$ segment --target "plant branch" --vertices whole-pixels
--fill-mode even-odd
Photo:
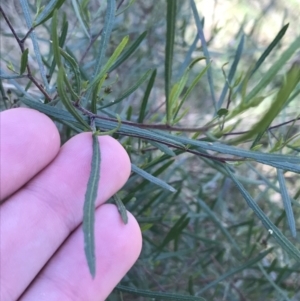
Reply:
[[[102,33],[103,29],[101,29],[98,34],[97,34],[91,39],[89,44],[85,51],[84,52],[79,62],[79,64],[82,64],[83,61],[90,49],[95,42]],[[117,11],[120,8],[124,1],[125,0],[121,0],[117,7]]]
[[[272,126],[267,129],[269,131],[280,127],[294,122],[300,120],[300,117],[296,118],[295,118],[285,122]],[[223,136],[237,135],[241,135],[250,132],[248,131],[238,131],[240,132],[236,132],[224,133]]]
[[[191,149],[183,147],[166,142],[156,141],[158,140],[154,139],[147,138],[147,140],[162,143],[167,146],[171,147],[196,155],[216,161],[223,163],[226,163],[226,161],[236,162],[237,161],[244,161],[247,159],[242,159],[227,157],[218,157],[213,155],[205,154],[201,152]],[[109,121],[118,122],[116,119],[107,117],[100,116],[89,111],[82,107],[77,103],[76,102],[72,102],[73,105],[85,115],[92,119],[96,118]],[[145,126],[145,125],[126,121],[122,121],[122,123],[131,126],[140,127]],[[140,136],[126,133],[127,136],[138,138],[142,138]],[[147,125],[150,129],[154,125]],[[168,130],[173,127],[168,126]],[[165,126],[163,125],[158,125],[161,126]]]
[[[145,124],[128,121],[122,121],[123,124],[135,126],[140,128],[153,129],[168,131],[172,131],[191,132],[198,132],[205,131],[219,124],[220,123],[215,123],[208,126],[198,127],[190,127],[192,128],[186,127],[187,128],[181,127],[172,126],[165,124]],[[116,119],[108,117],[106,117],[94,114],[80,106],[78,103],[78,101],[76,102],[72,102],[74,106],[84,114],[90,116],[104,120],[111,121],[117,121]]]
[[[24,46],[25,41],[29,35],[34,29],[33,27],[29,29],[29,30],[26,34],[23,39],[20,39],[6,15],[4,11],[0,5],[0,11],[4,18],[11,31],[19,46],[22,53],[25,51]],[[48,101],[51,101],[52,99],[50,95],[46,92],[41,84],[39,84],[32,74],[29,64],[26,65],[27,73],[26,77],[34,83],[35,85],[45,97]]]
[[[24,37],[23,38],[22,40],[21,38],[21,43],[24,43],[25,41],[33,30],[34,30],[34,27],[31,27]]]
[[[102,33],[102,29],[101,29],[98,34],[97,34],[91,39],[89,44],[82,56],[79,62],[79,65],[81,65],[88,52],[92,46],[98,38]]]

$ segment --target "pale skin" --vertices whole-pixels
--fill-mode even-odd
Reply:
[[[136,261],[140,253],[142,244],[140,228],[134,217],[128,212],[128,224],[124,225],[117,209],[114,205],[102,204],[124,185],[130,175],[130,162],[127,154],[121,145],[111,137],[105,136],[99,137],[101,156],[100,180],[95,212],[96,264],[96,275],[93,280],[88,269],[84,251],[83,231],[81,225],[85,192],[90,170],[92,151],[92,142],[91,133],[83,133],[75,136],[60,148],[59,134],[53,122],[46,116],[32,109],[19,108],[5,111],[0,114],[0,196],[1,200],[0,211],[0,301],[7,301],[49,301],[104,300]]]

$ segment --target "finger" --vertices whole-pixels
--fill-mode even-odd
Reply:
[[[1,112],[0,119],[1,142],[0,147],[0,164],[1,168],[0,179],[0,200],[3,200],[17,190],[48,164],[55,157],[59,150],[60,140],[58,132],[53,122],[45,115],[31,109],[23,108],[18,108]]]
[[[21,299],[21,301],[41,300],[54,301],[58,300],[71,301],[82,300],[97,301],[104,300],[127,272],[137,259],[141,250],[141,233],[138,224],[132,215],[128,214],[129,220],[126,226],[122,221],[116,207],[112,205],[103,205],[98,208],[96,214],[95,232],[96,240],[95,246],[96,250],[96,277],[92,279],[87,266],[87,262],[84,254],[83,233],[81,227],[78,228],[61,248],[54,256],[43,270],[38,276],[28,290]]]
[[[1,281],[2,289],[0,294],[11,295],[16,299],[32,280],[53,254],[69,235],[82,222],[84,197],[91,167],[92,147],[92,140],[91,133],[83,133],[72,138],[62,147],[59,153],[52,163],[4,203],[1,208],[1,241],[0,248],[1,256],[0,261]],[[103,203],[123,186],[130,174],[130,163],[127,153],[117,141],[107,135],[99,138],[101,153],[101,159],[100,178],[96,206]]]

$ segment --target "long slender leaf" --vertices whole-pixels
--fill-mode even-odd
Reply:
[[[91,96],[92,92],[93,85],[100,80],[116,60],[119,55],[113,59],[109,66],[107,66],[108,62],[106,64],[102,69],[102,67],[105,54],[110,37],[113,27],[115,18],[116,6],[116,0],[107,0],[107,7],[105,17],[103,30],[102,30],[100,43],[99,48],[92,77],[92,81],[94,84],[88,86],[87,90],[86,97],[89,100]],[[95,108],[96,106],[95,99],[92,99],[92,107]],[[114,57],[114,53],[111,58],[108,61]],[[122,44],[125,39],[120,43]],[[127,41],[124,46],[125,47]]]
[[[163,248],[170,242],[173,240],[176,240],[180,234],[181,234],[183,229],[187,226],[191,218],[187,217],[187,213],[185,213],[179,218],[169,231],[158,248],[158,252],[160,253]]]
[[[56,63],[59,68],[63,66],[62,65],[60,54],[59,45],[59,40],[57,32],[57,22],[58,24],[57,17],[57,10],[54,10],[53,15],[51,27],[51,31],[52,45],[54,57]]]
[[[206,62],[207,66],[211,64],[211,60],[206,41],[204,35],[203,28],[197,9],[196,5],[194,0],[190,0],[190,2],[193,13],[197,28],[198,36],[202,46],[204,55],[206,58]],[[212,98],[213,104],[215,108],[215,111],[217,111],[217,105],[215,96],[213,79],[212,74],[211,68],[208,68],[207,73],[208,81]]]
[[[75,91],[79,96],[81,89],[81,79],[79,67],[77,63],[74,58],[70,56],[67,52],[63,51],[61,48],[59,49],[60,53],[69,64],[71,68],[74,75],[75,85],[76,91]]]
[[[174,44],[175,34],[176,16],[177,4],[177,0],[167,0],[167,16],[166,14],[167,22],[166,38],[165,55],[165,85],[166,105],[166,109],[167,123],[169,124],[171,121],[171,113],[170,94],[170,90],[172,78],[172,68],[173,58]]]
[[[30,38],[31,38],[35,55],[37,63],[38,63],[39,69],[43,82],[44,86],[45,86],[47,91],[49,91],[49,86],[42,58],[39,47],[38,41],[34,29],[30,34]],[[25,19],[28,29],[31,29],[33,25],[32,26],[32,21],[29,7],[28,2],[27,0],[20,0],[21,7],[25,17]]]
[[[146,111],[146,109],[148,101],[151,91],[153,87],[156,76],[156,69],[154,69],[149,80],[141,105],[141,108],[139,112],[138,123],[143,123],[145,117]]]
[[[123,10],[119,11],[118,12],[116,15],[117,16],[123,13],[134,4],[136,0],[130,0],[130,2],[128,4]]]
[[[59,45],[62,49],[63,48],[66,41],[67,36],[68,32],[68,28],[69,24],[68,22],[66,13],[64,13],[63,16],[63,20],[62,24],[61,33],[59,39]]]
[[[107,75],[107,73],[105,73],[99,81],[97,85],[93,88],[92,96],[91,109],[91,113],[92,111],[95,115],[97,112],[97,102],[99,97],[99,93],[106,79]]]
[[[85,23],[83,19],[82,20],[81,11],[78,4],[77,0],[72,0],[72,5],[74,9],[75,14],[80,24],[83,31],[89,40],[91,38],[90,35],[88,28],[87,28]]]
[[[100,71],[102,67],[105,54],[107,47],[111,34],[114,24],[116,9],[116,1],[114,0],[107,0],[107,6],[103,30],[101,36],[101,40],[100,42],[98,56],[95,65],[94,73],[93,74],[93,78],[97,76]]]
[[[117,285],[115,289],[119,291],[128,293],[133,294],[139,296],[151,298],[153,300],[163,300],[184,301],[206,301],[204,298],[191,296],[187,296],[178,294],[174,294],[158,292],[151,291],[134,288],[121,285]]]
[[[288,296],[287,292],[284,291],[276,284],[277,280],[276,282],[273,280],[271,275],[269,275],[263,267],[262,264],[259,263],[258,266],[264,276],[274,289],[275,289],[277,296],[281,296],[283,299],[280,300],[291,301],[292,301]]]
[[[147,31],[144,31],[131,45],[124,49],[124,51],[116,61],[110,68],[108,72],[110,72],[112,71],[122,64],[126,59],[132,55],[147,35]]]
[[[56,9],[58,10],[62,5],[65,1],[66,0],[52,0],[48,2],[48,3],[41,12],[36,18],[33,25],[36,27],[45,22],[52,17],[54,10]]]
[[[126,224],[128,223],[128,217],[126,208],[123,203],[119,196],[117,195],[119,194],[115,194],[113,197],[114,200],[117,206],[119,212],[121,216],[123,223]]]
[[[182,99],[174,115],[175,119],[177,115],[182,106],[187,99],[188,97],[202,77],[207,71],[209,69],[210,65],[207,65],[193,80],[191,84],[188,88],[187,90],[182,97]],[[193,63],[193,61],[190,65],[190,69]],[[197,58],[196,60],[198,60]]]
[[[68,80],[66,77],[65,72],[63,67],[61,67],[58,72],[57,83],[57,87],[58,93],[64,105],[68,110],[76,119],[77,121],[87,129],[89,129],[90,128],[88,124],[76,110],[71,103],[66,93],[64,83],[69,81]]]
[[[91,82],[87,88],[88,90],[92,88],[93,86],[97,84],[102,77],[110,68],[117,59],[123,50],[126,45],[128,41],[128,36],[125,36],[115,50],[112,55],[108,60],[104,67],[103,67],[99,73]]]
[[[244,41],[244,35],[242,35],[241,39],[237,48],[235,55],[234,60],[231,66],[228,77],[228,82],[226,82],[224,86],[218,102],[217,105],[217,109],[219,110],[222,106],[223,103],[229,87],[228,84],[230,85],[234,76],[243,51]]]
[[[174,192],[176,191],[173,187],[161,180],[157,178],[133,164],[131,164],[131,167],[132,171],[136,173],[147,180],[159,186],[172,192]]]
[[[245,134],[236,139],[234,143],[238,143],[247,139],[251,138],[253,135],[258,134],[258,136],[253,143],[252,146],[253,148],[255,146],[272,122],[278,115],[287,102],[291,94],[300,80],[300,63],[295,62],[291,68],[288,72],[279,91],[278,92],[274,101],[269,109],[259,121],[254,125],[252,129]]]
[[[247,191],[243,186],[237,179],[228,167],[226,165],[226,169],[230,177],[233,181],[242,195],[245,200],[250,208],[251,208],[258,217],[264,226],[269,232],[276,240],[280,246],[296,260],[300,262],[300,251],[292,244],[268,218],[256,203]]]
[[[247,261],[247,262],[236,268],[232,269],[215,280],[211,282],[203,288],[196,293],[198,294],[202,294],[209,289],[210,289],[214,287],[221,282],[230,277],[240,272],[241,272],[257,263],[261,260],[273,250],[273,248],[270,248],[260,253],[255,257],[254,258]]]
[[[295,220],[291,204],[291,200],[288,194],[287,188],[286,186],[284,177],[283,172],[281,169],[277,169],[277,175],[281,193],[282,198],[286,214],[289,227],[293,237],[296,238],[296,227]]]
[[[175,151],[174,153],[171,149],[164,145],[163,144],[152,141],[149,141],[149,143],[160,150],[164,153],[170,156],[176,156]]]
[[[112,102],[106,105],[101,106],[99,109],[101,109],[109,107],[116,104],[120,102],[126,98],[130,95],[136,90],[137,90],[140,85],[148,78],[150,73],[153,70],[149,70],[139,78],[138,81],[135,82],[133,86],[132,86],[128,89],[118,98]]]
[[[94,279],[96,271],[95,244],[95,237],[94,233],[95,219],[95,202],[97,197],[100,174],[101,155],[100,150],[98,138],[94,133],[92,136],[92,143],[93,151],[91,165],[91,170],[87,186],[83,211],[83,227],[85,247],[85,252],[90,272]]]
[[[289,23],[288,23],[280,30],[274,39],[270,44],[265,50],[259,58],[256,63],[254,67],[249,76],[251,77],[259,68],[267,57],[272,51],[275,47],[280,41],[285,34],[289,26]]]
[[[190,64],[191,58],[192,60],[192,55],[196,48],[199,39],[197,34],[194,40],[186,54],[184,61],[179,69],[177,77],[179,78],[182,77],[182,76],[186,69]]]
[[[236,250],[240,253],[241,253],[241,250],[236,242],[227,229],[223,226],[222,222],[203,200],[202,200],[198,198],[197,201],[203,210],[207,213],[210,218],[217,226],[228,240]]]
[[[294,41],[284,52],[276,62],[272,64],[272,66],[259,82],[251,91],[246,97],[245,102],[246,103],[250,101],[252,99],[264,88],[270,83],[276,74],[282,67],[291,57],[295,52],[296,50],[300,48],[300,36],[294,40]]]
[[[27,65],[28,61],[28,56],[29,50],[27,47],[22,54],[21,58],[20,71],[20,75],[22,75],[26,70]]]
[[[67,36],[68,28],[68,22],[66,18],[66,17],[65,13],[64,16],[62,24],[61,34],[58,40],[59,47],[62,48],[63,48]],[[48,74],[49,81],[50,81],[54,72],[56,65],[55,57],[52,61]],[[51,29],[52,31],[52,28]]]

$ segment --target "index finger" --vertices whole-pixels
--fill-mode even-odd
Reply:
[[[31,109],[23,108],[17,108],[1,112],[0,117],[0,137],[1,141],[0,146],[0,201],[2,201],[16,191],[26,183],[53,160],[59,151],[60,143],[60,139],[58,131],[51,119],[39,112]]]

